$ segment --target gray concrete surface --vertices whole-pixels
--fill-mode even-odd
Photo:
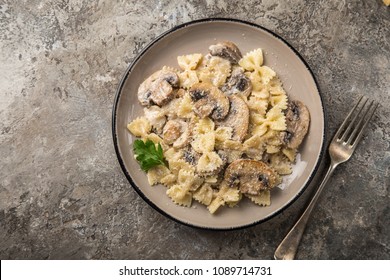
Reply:
[[[205,17],[233,17],[252,21],[278,33],[293,45],[307,61],[318,80],[327,112],[328,127],[326,133],[330,137],[358,97],[363,94],[380,101],[381,105],[353,159],[338,169],[325,189],[304,236],[297,257],[301,259],[390,259],[390,215],[389,182],[390,156],[389,146],[390,68],[390,9],[379,0],[278,1],[274,0],[255,1],[248,0],[236,6],[224,0],[212,1],[95,1],[79,0],[57,1],[22,1],[0,0],[0,259],[271,259],[275,249],[301,212],[313,186],[289,209],[266,223],[240,231],[214,232],[194,229],[176,223],[157,213],[139,197],[126,180],[116,159],[111,136],[111,111],[116,88],[123,72],[138,52],[157,35],[180,23]]]

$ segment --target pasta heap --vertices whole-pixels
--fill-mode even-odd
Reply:
[[[128,125],[128,130],[135,136],[161,144],[164,156],[169,167],[162,165],[156,166],[147,171],[147,177],[150,185],[162,184],[167,187],[166,193],[177,205],[190,207],[194,200],[206,206],[211,213],[215,213],[221,206],[235,207],[245,196],[259,206],[268,206],[271,202],[271,189],[281,183],[281,176],[291,174],[298,147],[306,133],[309,120],[307,108],[299,101],[294,103],[289,100],[280,80],[274,70],[263,64],[263,53],[261,49],[256,49],[242,56],[236,45],[231,42],[223,42],[210,46],[210,54],[204,55],[199,53],[177,56],[179,70],[165,66],[145,80],[139,87],[138,97],[144,108],[145,115],[132,120]]]

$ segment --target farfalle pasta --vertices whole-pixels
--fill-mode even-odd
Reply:
[[[200,203],[207,206],[210,205],[211,201],[213,200],[213,196],[214,192],[212,187],[210,184],[206,183],[205,183],[193,193],[193,198]]]
[[[207,55],[203,58],[202,62],[197,71],[198,76],[200,81],[206,83],[210,83],[218,87],[223,85],[230,74],[231,70],[231,65],[229,61],[220,57],[216,56]]]
[[[202,54],[198,54],[200,53],[196,54],[177,56],[177,61],[180,68],[185,71],[188,70],[195,70],[200,62],[202,58]]]
[[[246,199],[261,207],[271,205],[272,189],[282,181],[282,176],[290,174],[299,146],[306,134],[310,119],[308,110],[302,102],[290,100],[276,72],[270,67],[263,64],[263,53],[260,48],[253,50],[242,56],[238,47],[233,42],[221,42],[209,47],[210,53],[205,55],[198,53],[177,56],[178,69],[164,66],[145,80],[139,87],[138,98],[144,109],[145,116],[141,116],[128,123],[128,130],[135,136],[161,145],[167,166],[159,165],[147,170],[148,183],[152,186],[158,184],[166,186],[166,193],[176,205],[190,207],[195,201],[204,206],[213,214],[223,206],[239,207],[241,199]]]

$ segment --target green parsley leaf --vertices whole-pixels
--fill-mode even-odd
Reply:
[[[138,161],[140,165],[142,170],[146,172],[147,171],[154,166],[163,165],[167,166],[167,163],[164,158],[163,153],[162,147],[159,142],[156,147],[154,142],[150,140],[146,140],[144,143],[142,140],[136,139],[133,144],[133,149],[136,156],[136,160]]]

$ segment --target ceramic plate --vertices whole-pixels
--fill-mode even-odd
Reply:
[[[272,32],[260,26],[251,23],[229,19],[208,19],[191,22],[178,26],[159,36],[141,51],[125,72],[117,90],[113,110],[113,138],[116,152],[121,166],[128,180],[133,187],[144,200],[161,213],[178,222],[195,227],[222,230],[242,228],[262,222],[274,216],[290,205],[303,191],[308,184],[315,172],[321,159],[324,142],[324,113],[321,99],[317,84],[313,75],[308,66],[299,54],[284,40]],[[264,53],[264,64],[273,68],[281,79],[290,98],[304,101],[311,114],[311,123],[308,134],[300,148],[300,160],[294,168],[293,174],[286,178],[282,188],[275,187],[272,191],[270,207],[260,207],[243,198],[236,208],[224,207],[211,216],[206,207],[194,201],[191,209],[175,205],[165,193],[167,188],[161,185],[151,187],[148,183],[146,174],[141,171],[132,151],[132,143],[135,138],[129,133],[126,127],[129,122],[139,116],[143,115],[143,109],[137,100],[137,89],[144,79],[165,65],[177,67],[177,55],[196,53],[207,54],[209,45],[225,40],[231,41],[237,44],[243,54],[257,48],[262,48]]]

